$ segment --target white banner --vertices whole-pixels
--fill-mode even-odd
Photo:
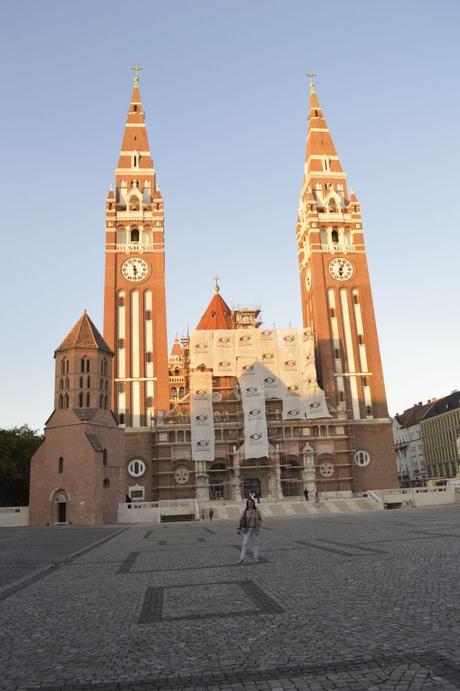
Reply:
[[[192,457],[193,461],[210,461],[214,460],[214,450],[215,442],[212,397],[212,372],[194,372],[192,371],[190,375],[190,413],[191,435]]]
[[[243,361],[248,361],[248,365],[243,365],[242,371],[239,380],[244,416],[245,448],[245,458],[255,458],[268,457],[268,434],[266,418],[264,389],[262,377],[263,367],[257,362],[251,362],[251,358],[239,358]]]
[[[259,337],[260,333],[258,329],[238,329],[234,331],[235,337],[235,354],[238,360],[241,357],[249,357],[254,359],[252,360],[258,360],[259,352]]]
[[[268,442],[268,434],[266,421],[264,416],[264,419],[245,420],[245,432],[244,453],[246,459],[268,457],[269,453]]]
[[[231,330],[213,330],[214,337],[213,340],[213,348],[214,376],[237,376],[236,368],[235,347],[235,332]]]
[[[192,332],[190,340],[190,366],[192,370],[202,366],[212,370],[213,364],[213,331],[205,330],[196,330]]]
[[[307,419],[330,418],[331,416],[328,410],[325,397],[324,391],[316,385],[306,390],[305,397],[305,410]]]

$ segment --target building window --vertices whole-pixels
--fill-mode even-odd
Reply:
[[[63,408],[63,395],[61,394],[59,395],[58,404],[58,408],[61,409]]]
[[[145,313],[145,319],[146,321],[150,321],[151,319],[151,310],[146,310]]]
[[[339,238],[338,231],[335,227],[332,231],[331,237],[332,243],[337,243],[339,242]],[[330,205],[332,205],[332,201],[333,201],[332,199]],[[334,204],[335,206],[335,201]]]
[[[361,345],[365,344],[364,343],[363,335],[362,334],[358,334],[358,343]]]
[[[69,397],[67,393],[66,393],[64,397],[64,406],[66,409],[69,408]]]
[[[125,423],[125,417],[124,413],[120,413],[119,416],[119,423],[120,425],[124,425]]]
[[[106,466],[107,464],[107,450],[105,449],[103,449],[102,453],[103,461],[103,465]]]
[[[147,363],[151,363],[153,358],[152,357],[152,352],[148,351],[146,354],[146,361]]]
[[[105,478],[103,482],[103,487],[105,488],[109,488],[110,486],[110,480],[107,478]]]
[[[66,377],[65,383],[65,387],[68,391],[69,387],[69,379],[70,378]]]
[[[58,462],[58,472],[59,474],[63,473],[63,465],[64,461],[63,457],[59,457]]]
[[[340,353],[339,349],[335,349],[335,358],[338,359],[340,358]]]
[[[88,375],[87,380],[87,388],[90,388],[90,378]]]
[[[120,394],[124,393],[124,383],[118,383],[118,393]]]
[[[134,241],[135,243],[139,242],[139,230],[135,228],[131,230],[131,240],[132,244]]]
[[[118,298],[118,305],[119,307],[123,307],[125,303],[124,300],[124,296],[122,295],[121,294]]]
[[[138,459],[134,459],[129,462],[128,467],[128,473],[133,477],[138,477],[142,476],[145,472],[146,466],[143,460]]]
[[[354,455],[354,460],[355,464],[361,467],[365,467],[369,465],[371,460],[370,454],[365,450],[360,449],[362,450],[357,450]]]
[[[148,408],[152,408],[153,404],[153,397],[149,396],[148,396],[146,400],[147,409]]]
[[[109,396],[105,395],[104,400],[104,410],[107,410],[108,408],[108,397]]]
[[[86,407],[90,408],[90,395],[88,392],[86,395]]]
[[[124,349],[124,340],[125,339],[122,338],[118,339],[118,349]]]
[[[79,396],[79,407],[82,408],[83,406],[83,393],[80,393]]]
[[[104,403],[104,397],[101,393],[99,403],[99,408],[102,409],[103,409]]]

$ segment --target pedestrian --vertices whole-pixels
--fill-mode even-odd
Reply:
[[[319,493],[316,489],[315,496],[315,503],[319,503],[320,499]]]
[[[252,550],[254,563],[259,561],[259,536],[262,520],[262,516],[259,510],[256,506],[254,499],[250,498],[246,500],[246,507],[241,516],[237,532],[239,535],[243,532],[243,539],[240,557],[238,565],[245,561],[248,548]]]
[[[209,520],[212,521],[214,513],[214,509],[211,507],[210,506],[208,514],[209,516]]]
[[[305,500],[308,501],[309,499],[309,495],[308,490],[309,489],[305,488],[303,494],[304,492]]]
[[[258,505],[259,503],[260,505],[260,497],[261,497],[260,493],[257,493],[256,496]]]
[[[252,499],[255,503],[256,495],[254,491],[253,492],[252,490],[249,494],[249,499]]]

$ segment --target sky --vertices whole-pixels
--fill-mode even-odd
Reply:
[[[113,180],[132,88],[131,65],[142,64],[141,87],[151,150],[165,204],[168,340],[195,326],[212,296],[214,274],[220,276],[221,294],[229,304],[261,304],[265,325],[301,326],[300,293],[296,257],[295,224],[304,163],[308,87],[304,72],[315,71],[317,92],[349,182],[361,201],[370,272],[390,414],[460,387],[459,352],[460,107],[458,30],[460,15],[459,0],[355,0],[318,3],[308,0],[193,0],[86,1],[26,0],[3,4],[0,49],[4,98],[0,110],[2,225],[0,339],[1,363],[0,428],[24,424],[40,430],[53,409],[54,351],[85,309],[102,332],[104,261],[104,201]]]

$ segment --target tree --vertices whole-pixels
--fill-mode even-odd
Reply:
[[[30,462],[33,455],[43,441],[43,437],[26,425],[22,426],[5,429],[0,429],[0,506],[27,506],[29,502],[29,490]]]

